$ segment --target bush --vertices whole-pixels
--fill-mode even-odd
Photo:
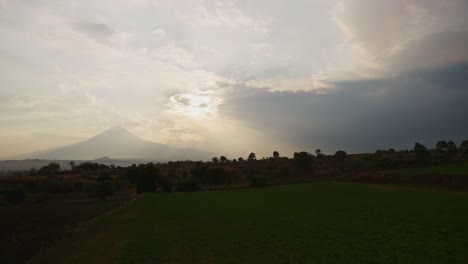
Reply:
[[[38,186],[37,186],[36,182],[31,181],[29,182],[25,182],[23,185],[24,189],[29,192],[36,192],[38,190]]]
[[[108,173],[102,173],[97,176],[97,181],[108,181],[112,179]]]
[[[226,184],[229,185],[235,184],[240,182],[243,176],[243,172],[237,169],[233,169],[235,170],[225,172],[225,176]]]
[[[224,168],[222,167],[212,167],[208,169],[207,169],[205,173],[205,175],[206,183],[212,185],[223,185],[225,182],[225,177],[226,179]]]
[[[99,182],[96,186],[96,193],[97,197],[101,199],[105,199],[108,197],[113,195],[114,193],[114,187],[111,181],[105,181],[103,182]]]
[[[167,176],[161,176],[158,183],[160,187],[163,192],[171,192],[173,188],[174,183],[173,182],[173,178],[169,176],[165,175]]]
[[[114,181],[114,185],[116,189],[117,190],[131,187],[132,184],[131,183],[127,177],[124,176],[126,175],[119,175]]]
[[[144,175],[139,175],[137,176],[136,185],[137,193],[148,192],[152,192],[156,190],[156,177],[150,174],[142,174]]]
[[[186,192],[191,192],[200,190],[200,186],[196,178],[192,177],[188,177],[190,178],[184,178],[178,181],[176,189],[177,191]]]
[[[254,187],[264,187],[268,185],[268,181],[267,177],[259,175],[255,176],[254,175],[251,179],[251,186]]]
[[[68,193],[73,192],[75,191],[75,187],[73,183],[69,182],[64,182],[53,180],[47,180],[44,184],[43,189],[44,187],[45,191],[52,193]]]
[[[60,166],[58,163],[52,162],[53,163],[49,163],[48,165],[41,168],[39,170],[37,174],[42,175],[50,176],[55,175],[59,172],[60,168]]]
[[[148,192],[154,192],[157,188],[157,182],[161,175],[160,170],[152,162],[147,164],[133,165],[127,170],[126,176],[130,182],[136,184],[136,189],[137,193]]]
[[[12,204],[18,204],[24,202],[25,198],[25,193],[23,189],[9,189],[11,190],[6,190],[3,192],[4,198],[5,201]]]
[[[207,164],[197,164],[197,166],[195,168],[191,169],[191,174],[196,178],[201,181],[203,181],[205,180],[205,176],[207,169],[208,171],[208,166],[205,165]]]

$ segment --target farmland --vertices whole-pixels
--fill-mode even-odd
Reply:
[[[191,193],[146,193],[134,202],[109,215],[105,215],[82,230],[59,242],[34,259],[33,263],[260,263],[460,263],[468,261],[468,195],[463,193],[451,193],[447,191],[413,191],[396,188],[377,188],[371,185],[327,182],[290,185],[253,189],[199,192]]]
[[[1,210],[0,227],[0,263],[23,263],[39,252],[52,244],[55,240],[64,238],[76,228],[97,216],[105,213],[121,205],[127,200],[131,198],[134,194],[123,191],[119,191],[112,199],[104,200],[97,200],[94,195],[83,193],[59,194],[48,194],[47,201],[37,202],[37,199],[44,195],[38,194],[30,194],[24,203],[12,205],[4,203],[0,205]]]
[[[468,163],[463,163],[461,164],[442,165],[436,166],[428,166],[424,167],[410,168],[398,170],[388,171],[392,173],[411,175],[433,174],[448,175],[468,175]]]

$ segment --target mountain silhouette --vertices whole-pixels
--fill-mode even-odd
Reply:
[[[72,160],[92,160],[101,158],[122,159],[139,159],[159,161],[180,160],[206,160],[211,156],[206,152],[190,148],[179,148],[144,140],[132,134],[124,128],[120,127],[113,127],[93,137],[81,142],[74,144],[49,150],[18,156],[17,158],[27,159]]]

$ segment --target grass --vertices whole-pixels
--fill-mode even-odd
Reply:
[[[432,174],[451,175],[468,175],[468,163],[464,163],[466,164],[443,165],[437,166],[423,167],[403,169],[399,170],[388,171],[386,172],[393,173],[403,174],[416,175]]]
[[[366,185],[338,183],[312,183],[255,189],[190,193],[158,194],[146,194],[131,205],[101,218],[84,231],[78,232],[70,238],[59,242],[41,256],[35,259],[34,263],[257,263],[468,263],[468,195],[452,195],[448,193],[381,189]]]

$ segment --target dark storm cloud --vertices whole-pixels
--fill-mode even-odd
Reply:
[[[336,83],[337,90],[327,94],[319,94],[311,92],[268,92],[267,90],[243,87],[235,90],[226,98],[225,104],[219,109],[225,114],[243,120],[249,125],[308,150],[319,148],[329,151],[334,151],[341,148],[353,152],[373,151],[380,148],[411,148],[416,141],[432,146],[436,140],[442,139],[459,141],[468,138],[468,105],[466,101],[468,97],[468,63],[423,72],[419,72],[391,79],[354,81]]]

